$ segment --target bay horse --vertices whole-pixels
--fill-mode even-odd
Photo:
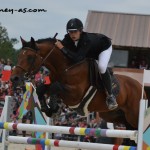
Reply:
[[[52,83],[56,81],[60,82],[65,88],[65,91],[61,92],[59,96],[63,101],[63,103],[72,108],[76,107],[80,104],[84,97],[89,91],[90,83],[89,64],[88,60],[84,60],[76,64],[72,64],[71,60],[60,51],[55,45],[56,39],[50,38],[45,39],[41,39],[36,41],[31,36],[31,41],[27,42],[21,38],[22,44],[22,48],[20,51],[17,64],[11,75],[11,79],[13,83],[20,81],[21,78],[27,74],[31,76],[37,73],[41,66],[45,66],[50,70],[51,74]],[[115,74],[115,76],[119,82],[120,88],[119,92],[116,98],[117,98],[118,108],[115,110],[108,110],[105,99],[106,97],[105,91],[100,89],[96,89],[92,95],[90,101],[87,102],[85,107],[87,108],[86,111],[93,112],[99,112],[101,118],[108,122],[117,123],[121,123],[126,125],[127,129],[137,129],[138,127],[139,106],[139,102],[141,98],[142,87],[140,83],[132,78],[122,75]]]

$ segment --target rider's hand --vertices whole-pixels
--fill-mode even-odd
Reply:
[[[58,41],[54,44],[60,49],[62,49],[64,47],[61,42],[57,40]]]

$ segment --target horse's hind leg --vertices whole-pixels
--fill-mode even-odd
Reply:
[[[125,113],[121,110],[117,110],[119,111],[112,111],[103,113],[101,112],[99,113],[100,117],[102,117],[105,121],[115,123],[119,123],[120,125],[120,123],[125,125],[127,131],[128,130],[137,130],[137,129],[130,125],[127,121],[125,117]],[[123,139],[123,145],[134,146],[137,144],[133,141],[129,139]]]
[[[125,111],[125,113],[126,123],[127,121],[129,125],[130,123],[130,126],[128,125],[129,130],[130,128],[133,129],[131,128],[136,129],[138,129],[138,119],[139,109],[137,109],[137,107],[140,108],[138,106],[136,107],[134,104],[132,108],[127,108],[126,110],[128,111]]]
[[[132,126],[126,121],[125,126],[126,126],[126,130],[138,130],[138,129]]]
[[[125,124],[126,123],[126,119],[123,111],[119,109],[117,110],[106,112],[99,112],[100,117],[104,119],[105,121],[114,123],[118,123]]]
[[[122,145],[133,146],[137,146],[137,143],[136,145],[135,141],[128,139],[124,139]],[[136,130],[138,129],[133,127],[127,122],[125,123],[126,129],[127,130]]]

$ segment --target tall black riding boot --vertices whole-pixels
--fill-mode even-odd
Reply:
[[[106,90],[107,97],[106,98],[106,103],[108,107],[109,110],[112,110],[117,108],[118,106],[118,105],[116,101],[116,97],[113,95],[112,90],[112,83],[110,74],[108,68],[104,74],[101,74],[102,80],[103,83]]]

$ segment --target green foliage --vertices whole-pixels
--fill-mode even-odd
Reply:
[[[14,38],[10,39],[8,36],[7,29],[1,25],[1,22],[0,24],[0,58],[4,58],[6,60],[8,57],[11,61],[12,59],[13,64],[15,64],[17,59],[17,53],[18,53],[16,49],[14,49],[13,45],[17,43],[18,42],[16,38]]]

